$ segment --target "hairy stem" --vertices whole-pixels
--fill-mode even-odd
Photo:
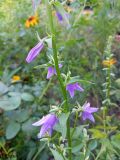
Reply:
[[[64,106],[64,110],[66,113],[69,112],[69,107],[67,98],[67,94],[66,89],[63,82],[60,71],[58,61],[57,49],[56,42],[56,31],[53,23],[52,12],[51,6],[47,0],[46,0],[47,12],[49,20],[50,30],[51,30],[52,42],[53,53],[54,57],[55,67],[57,73],[57,77],[59,81],[63,96],[65,102]],[[67,124],[67,137],[68,141],[69,155],[69,160],[73,159],[72,158],[71,147],[71,143],[70,128],[70,120],[68,117]]]

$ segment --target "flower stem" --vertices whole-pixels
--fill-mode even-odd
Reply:
[[[54,55],[55,67],[57,73],[57,77],[59,81],[63,96],[65,102],[64,107],[64,109],[65,113],[69,112],[69,107],[67,98],[67,94],[66,89],[63,82],[60,71],[58,61],[57,49],[56,42],[56,31],[54,27],[52,15],[52,11],[51,6],[47,0],[46,0],[47,12],[49,20],[50,29],[51,31],[52,41],[53,55]],[[69,153],[69,160],[73,159],[72,158],[71,145],[70,127],[70,120],[68,117],[67,124],[67,134]]]

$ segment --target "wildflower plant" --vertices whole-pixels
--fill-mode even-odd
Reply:
[[[38,134],[38,138],[41,140],[47,141],[47,143],[51,151],[54,156],[55,160],[72,160],[74,156],[76,156],[76,160],[80,155],[73,151],[75,150],[76,145],[74,146],[75,141],[74,140],[75,133],[79,128],[79,124],[77,127],[76,125],[77,121],[81,116],[81,121],[83,122],[88,119],[89,121],[94,122],[95,122],[94,116],[93,114],[98,111],[98,107],[89,107],[91,106],[89,102],[87,102],[82,106],[81,107],[79,103],[77,109],[76,108],[76,104],[71,110],[70,103],[70,99],[74,100],[75,92],[79,91],[81,95],[84,91],[84,87],[80,84],[82,82],[91,83],[83,80],[81,80],[79,76],[73,77],[71,77],[71,73],[69,70],[67,74],[62,73],[62,70],[64,66],[65,65],[63,61],[61,62],[57,45],[57,37],[56,30],[52,13],[55,11],[59,22],[60,22],[60,25],[64,23],[63,27],[66,26],[66,30],[70,30],[70,27],[72,27],[72,24],[70,24],[69,17],[64,9],[63,4],[58,1],[52,1],[46,0],[40,3],[44,3],[46,7],[46,12],[48,17],[49,29],[50,29],[49,36],[42,40],[30,50],[26,59],[27,63],[29,63],[33,61],[41,52],[43,48],[44,47],[45,47],[44,43],[46,39],[51,39],[51,43],[50,47],[52,54],[48,55],[49,61],[48,63],[37,66],[36,68],[47,68],[47,77],[45,78],[49,79],[53,78],[53,75],[56,76],[59,82],[60,89],[62,93],[63,99],[61,100],[61,104],[50,109],[50,114],[46,115],[41,119],[36,122],[33,123],[33,126],[41,126],[40,132]],[[75,121],[74,127],[71,126],[71,120],[70,122],[71,117],[75,114],[77,114]],[[83,126],[82,133],[83,137],[88,139],[88,135],[87,131]],[[87,151],[86,146],[83,146],[83,156],[86,157],[86,153]],[[78,137],[80,136],[81,132],[82,131],[78,132]],[[68,96],[68,92],[69,94],[71,96]],[[34,0],[33,3],[34,5]],[[49,49],[49,44],[48,47]],[[79,146],[81,145],[80,143]]]

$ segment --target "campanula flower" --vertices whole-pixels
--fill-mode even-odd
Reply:
[[[57,74],[56,71],[57,70],[53,67],[51,66],[49,67],[48,68],[47,79],[50,79],[52,76]],[[64,65],[61,64],[59,64],[59,68],[60,68]]]
[[[57,16],[59,22],[62,22],[63,20],[63,19],[62,15],[58,12],[56,12],[56,16]]]
[[[72,99],[74,97],[74,93],[76,89],[77,90],[81,92],[85,91],[84,90],[77,82],[75,83],[67,84],[66,89],[69,93]]]
[[[38,135],[38,138],[42,138],[46,133],[48,133],[50,137],[52,134],[53,129],[56,123],[58,123],[58,119],[55,114],[49,114],[43,117],[43,118],[36,122],[31,125],[36,126],[41,126],[41,129]]]
[[[29,63],[33,61],[38,55],[42,50],[44,46],[42,39],[36,46],[32,48],[28,54],[26,59],[27,63]]]
[[[56,15],[58,20],[60,24],[67,27],[68,28],[70,28],[69,18],[69,14],[65,12],[63,16],[59,11],[56,11]]]
[[[95,122],[95,120],[92,114],[93,113],[98,111],[98,108],[92,107],[90,107],[90,103],[85,103],[83,106],[82,119],[84,120],[88,119],[93,122]]]

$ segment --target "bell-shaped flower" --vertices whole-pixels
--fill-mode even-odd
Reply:
[[[41,126],[40,133],[39,131],[38,138],[41,138],[45,136],[45,134],[49,133],[48,134],[50,137],[52,134],[53,129],[56,123],[58,123],[58,119],[55,114],[49,114],[43,117],[43,118],[36,122],[31,125],[36,126]]]
[[[66,12],[65,11],[62,15],[59,11],[56,11],[56,16],[60,24],[67,27],[68,28],[70,28],[69,18],[69,14]]]
[[[27,63],[29,63],[33,61],[38,55],[42,50],[44,46],[43,40],[41,40],[36,46],[32,48],[28,54],[26,59]]]
[[[54,67],[50,66],[51,67],[48,67],[47,79],[50,79],[53,75],[57,75],[56,70]],[[59,64],[59,68],[62,68],[63,65],[61,64]]]
[[[72,99],[74,97],[75,91],[76,90],[80,91],[81,92],[85,91],[84,90],[77,82],[75,83],[67,84],[66,89],[69,93]]]
[[[93,113],[98,111],[98,108],[92,107],[90,107],[90,103],[85,103],[83,106],[82,119],[84,120],[88,119],[93,122],[95,122],[95,120],[92,114],[93,114]]]

